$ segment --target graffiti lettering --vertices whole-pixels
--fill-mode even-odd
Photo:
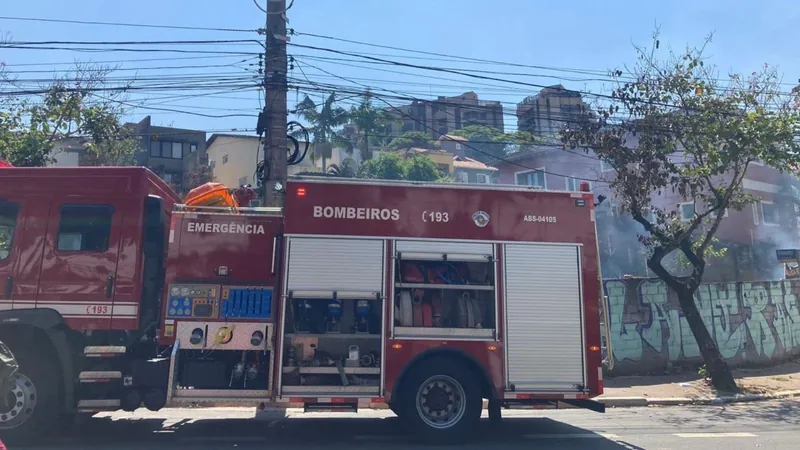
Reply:
[[[733,365],[749,362],[761,363],[789,358],[800,353],[800,305],[798,299],[800,292],[800,279],[776,282],[705,284],[698,289],[694,299],[703,320],[718,346],[723,357]],[[604,286],[609,312],[611,337],[616,365],[615,373],[639,372],[662,368],[669,363],[700,362],[700,352],[687,321],[681,311],[677,297],[662,281],[650,279],[605,280]]]

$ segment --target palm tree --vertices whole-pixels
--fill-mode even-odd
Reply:
[[[351,123],[355,125],[360,133],[356,140],[356,147],[360,150],[363,162],[371,158],[370,143],[373,142],[383,143],[386,139],[386,134],[388,130],[388,125],[392,120],[384,110],[375,108],[371,101],[371,95],[368,90],[363,97],[360,105],[351,107],[350,116]]]
[[[336,129],[348,122],[348,112],[344,109],[335,105],[336,95],[333,91],[320,107],[311,100],[308,95],[297,105],[296,114],[311,123],[308,130],[311,135],[314,146],[314,156],[321,157],[323,174],[326,170],[326,160],[331,157],[333,145],[343,145],[347,148],[345,141]]]

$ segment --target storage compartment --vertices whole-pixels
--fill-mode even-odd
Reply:
[[[233,390],[269,390],[271,351],[222,351],[184,350],[182,357],[182,361],[179,368],[179,390],[214,390],[218,391]]]
[[[381,335],[383,327],[384,299],[381,295],[384,277],[384,242],[374,240],[291,238],[289,246],[289,271],[287,275],[287,294],[284,298],[284,334],[280,373],[281,395],[378,395],[380,391],[382,350]],[[310,268],[318,268],[322,275],[314,277]],[[292,270],[303,271],[300,275]]]
[[[395,287],[393,319],[394,337],[451,338],[474,339],[494,339],[496,328],[496,297],[495,288],[496,266],[492,244],[460,243],[456,242],[436,243],[427,246],[430,251],[424,251],[427,243],[419,242],[399,241],[395,257]]]
[[[572,245],[520,244],[505,244],[505,297],[507,372],[508,388],[517,392],[583,392],[585,388],[585,348],[583,332],[584,327],[580,257],[580,246]]]

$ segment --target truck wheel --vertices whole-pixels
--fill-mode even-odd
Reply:
[[[403,384],[403,389],[398,394],[399,408],[408,424],[417,434],[426,439],[441,442],[454,442],[466,440],[479,423],[482,406],[482,397],[480,387],[475,377],[466,366],[450,359],[434,359],[414,370]]]
[[[58,410],[58,385],[55,375],[58,371],[53,368],[48,369],[47,363],[43,358],[32,355],[14,354],[20,366],[10,390],[1,394],[5,401],[0,400],[0,435],[9,442],[31,441],[47,434],[42,432],[54,423]]]

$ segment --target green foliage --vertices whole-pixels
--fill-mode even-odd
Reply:
[[[442,177],[434,161],[428,155],[415,155],[409,158],[405,158],[398,152],[387,152],[382,154],[377,158],[366,161],[359,167],[358,174],[359,178],[390,180],[401,180],[431,182],[442,181]]]
[[[386,135],[388,131],[388,126],[393,120],[387,112],[373,106],[369,90],[362,98],[361,103],[357,106],[353,106],[349,113],[350,122],[357,127],[359,134],[356,139],[355,146],[360,150],[363,161],[371,159],[372,155],[370,146],[386,144]]]
[[[97,160],[124,163],[130,162],[130,143],[116,143],[124,139],[120,118],[122,113],[120,96],[126,86],[118,86],[119,91],[110,90],[102,96],[92,93],[93,89],[106,86],[106,78],[113,68],[77,65],[75,71],[54,82],[39,96],[17,96],[12,94],[0,96],[0,158],[20,167],[45,166],[52,161],[54,147],[57,141],[72,137],[79,137],[83,139],[88,152]],[[0,80],[13,87],[12,74],[0,72]],[[105,155],[106,150],[113,154]]]
[[[465,146],[465,156],[487,163],[497,162],[498,158],[502,158],[511,153],[522,150],[526,146],[535,144],[537,140],[532,134],[522,131],[518,131],[511,133],[506,133],[493,127],[482,125],[472,125],[453,131],[448,134],[464,137],[469,140],[468,146]]]
[[[631,74],[614,73],[620,83],[612,93],[612,104],[598,107],[594,115],[585,114],[580,123],[562,133],[562,140],[571,148],[589,149],[615,169],[616,174],[609,182],[626,209],[648,232],[639,240],[652,250],[648,265],[661,277],[669,277],[659,262],[672,251],[680,251],[692,266],[692,276],[685,287],[695,289],[701,278],[713,239],[726,209],[740,210],[754,200],[742,189],[742,182],[750,162],[761,160],[778,169],[795,168],[800,162],[800,145],[794,138],[800,123],[800,115],[796,107],[797,97],[790,98],[783,95],[777,72],[767,66],[747,77],[732,75],[729,82],[719,78],[714,70],[705,64],[702,49],[691,49],[680,55],[670,54],[664,63],[654,59],[658,40],[652,50],[638,49],[639,62]],[[653,204],[652,197],[665,194],[695,202],[697,212],[691,220],[681,221],[676,207]]]
[[[429,156],[419,154],[411,157],[405,161],[406,179],[413,181],[422,181],[433,182],[438,181],[441,177],[440,171],[434,161]]]
[[[645,230],[640,239],[649,252],[647,266],[674,291],[702,354],[708,375],[718,390],[737,391],[736,382],[697,309],[693,296],[702,282],[707,261],[716,254],[712,247],[719,225],[728,209],[740,210],[755,200],[744,191],[742,184],[749,165],[758,159],[779,170],[796,170],[800,165],[800,142],[795,138],[800,125],[800,100],[796,91],[789,96],[782,91],[778,73],[767,65],[746,77],[734,74],[725,79],[706,63],[702,49],[689,49],[683,54],[669,54],[662,62],[654,58],[660,45],[656,34],[651,50],[637,48],[638,62],[628,75],[619,70],[612,73],[618,82],[609,102],[596,105],[594,114],[586,113],[573,127],[562,132],[562,140],[569,148],[590,150],[613,168],[616,174],[608,181],[622,205]],[[665,257],[678,252],[692,269],[686,277],[664,267]],[[682,221],[676,203],[691,200],[695,206],[694,216]],[[676,200],[672,205],[651,202],[654,197],[667,195]]]
[[[402,180],[406,179],[406,162],[398,152],[386,152],[381,154],[378,158],[374,158],[363,162],[359,168],[358,173],[359,178],[379,179],[388,180]]]
[[[116,140],[107,140],[99,142],[90,141],[85,144],[87,150],[82,162],[83,165],[102,166],[133,166],[137,164],[136,155],[140,149],[139,144],[139,138],[120,138]]]
[[[434,149],[434,141],[427,132],[416,131],[408,131],[395,138],[387,145],[390,150],[408,149],[413,148],[430,149]]]
[[[348,112],[343,108],[336,105],[336,95],[334,91],[318,106],[308,95],[296,106],[297,115],[309,122],[308,130],[311,135],[314,146],[314,152],[311,156],[315,159],[321,158],[323,162],[323,170],[326,170],[325,161],[331,157],[332,147],[337,146],[352,150],[350,143],[340,135],[338,129],[349,121]]]

